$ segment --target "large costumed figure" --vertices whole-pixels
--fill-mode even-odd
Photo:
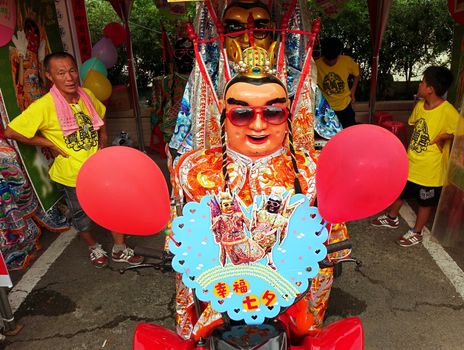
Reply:
[[[200,149],[220,143],[220,115],[217,98],[217,91],[222,91],[227,81],[241,69],[236,62],[242,50],[254,45],[269,51],[269,66],[287,86],[292,104],[294,147],[310,150],[314,150],[314,131],[326,138],[330,138],[341,130],[341,125],[317,86],[316,67],[309,51],[319,30],[319,23],[308,24],[309,14],[305,13],[306,4],[297,0],[273,2],[271,6],[257,0],[243,0],[233,1],[228,5],[223,1],[207,1],[198,4],[194,30],[190,27],[190,36],[193,40],[196,59],[195,66],[191,74],[183,96],[173,136],[169,144],[170,152],[175,154],[174,160],[169,162],[171,179],[174,179],[173,169],[180,155],[193,149]],[[338,241],[347,238],[346,225],[333,225],[332,229],[331,240]],[[345,251],[337,254],[342,257],[348,255]],[[222,14],[222,22],[218,20],[217,13]],[[173,198],[178,202],[182,202],[182,198]],[[173,207],[173,217],[177,213]]]
[[[216,234],[216,241],[222,245],[221,257],[223,264],[229,261],[233,264],[252,262],[267,255],[267,265],[272,269],[276,269],[271,255],[272,247],[285,238],[286,219],[299,204],[289,205],[281,194],[285,191],[305,194],[310,204],[314,204],[316,196],[315,187],[316,153],[295,146],[293,130],[295,120],[292,114],[292,105],[285,83],[274,75],[275,71],[270,68],[270,58],[266,50],[255,45],[237,54],[236,62],[241,68],[239,73],[226,84],[222,98],[219,102],[220,118],[220,140],[218,145],[191,151],[181,156],[174,171],[174,197],[183,198],[185,202],[200,201],[206,194],[217,193],[217,206],[222,210],[213,221],[212,229]],[[191,290],[177,277],[176,313],[177,332],[184,338],[196,338],[206,335],[210,329],[222,322],[221,314],[215,311],[207,303],[198,318],[194,311],[194,302]],[[311,290],[303,301],[305,311],[315,320],[305,329],[308,333],[321,328],[333,278],[332,268],[320,270],[313,282]],[[237,210],[228,209],[233,200],[227,193],[232,193],[247,206],[254,204],[257,197],[265,195],[266,202],[256,210],[255,218],[248,223]],[[248,227],[251,232],[246,235],[244,227]],[[341,235],[338,230],[334,236]],[[220,239],[228,235],[229,239]],[[329,236],[329,242],[335,240]]]
[[[309,16],[303,12],[307,7],[296,0],[279,2],[272,2],[272,6],[256,1],[232,1],[229,5],[222,1],[215,2],[207,1],[198,5],[194,30],[189,31],[194,44],[196,61],[182,100],[175,130],[169,146],[177,155],[197,149],[202,151],[214,145],[221,144],[225,147],[220,117],[222,109],[217,97],[234,75],[247,69],[241,50],[254,46],[259,57],[264,60],[261,65],[271,72],[276,73],[288,93],[288,100],[291,100],[292,148],[310,151],[314,150],[314,129],[328,138],[340,130],[340,124],[317,88],[315,67],[311,52],[318,30],[318,22],[316,22],[312,32],[307,30],[312,26],[308,23]],[[316,314],[314,328],[320,328],[333,279],[332,269],[325,269],[313,283],[314,287],[311,296],[316,302],[312,304],[310,313]],[[186,201],[195,199],[184,186],[190,181],[197,181],[210,190],[217,189],[215,182],[205,175],[210,169],[198,173],[194,180],[176,176],[174,169],[179,158],[175,158],[171,170],[172,188],[181,188],[172,195],[178,209]],[[178,292],[180,299],[178,313],[178,332],[187,339],[204,324],[210,323],[210,317],[206,314],[200,318],[195,331],[191,315],[186,314],[187,305],[192,305],[187,290],[180,288]],[[281,159],[266,160],[254,165],[252,161],[241,170],[245,174],[259,165],[267,167],[269,172],[279,173],[279,181],[284,181],[286,189],[293,174],[286,177],[280,168],[285,162]],[[346,225],[333,225],[329,238],[329,243],[347,239]],[[259,194],[266,187],[269,195],[272,191],[271,187],[277,185],[264,179],[257,189]],[[269,250],[274,232],[264,239],[258,235],[255,239],[266,245],[262,249]],[[247,204],[252,203],[254,194],[247,190],[238,196]],[[291,158],[293,168],[298,166],[295,159]],[[305,175],[311,179],[314,168]],[[269,263],[272,267],[272,256],[268,252]],[[218,20],[217,13],[222,14],[222,22]],[[176,209],[172,208],[173,218],[176,214]],[[347,255],[345,250],[339,255]],[[274,42],[274,36],[280,40]],[[238,164],[235,158],[233,163]]]
[[[169,144],[172,153],[180,155],[191,150],[217,144],[219,140],[219,122],[216,95],[239,69],[232,63],[238,51],[254,45],[264,48],[277,58],[274,62],[281,79],[287,83],[290,97],[299,100],[294,103],[295,115],[295,141],[298,147],[314,149],[314,130],[324,138],[329,138],[342,129],[337,118],[318,88],[314,61],[307,54],[308,35],[311,28],[306,2],[297,0],[277,1],[267,3],[254,0],[236,0],[227,5],[227,1],[215,1],[207,0],[197,5],[195,24],[195,32],[199,34],[193,39],[197,50],[195,66],[185,89],[174,132]]]

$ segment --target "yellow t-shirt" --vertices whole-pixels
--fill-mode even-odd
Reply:
[[[409,125],[414,125],[414,128],[408,149],[409,169],[408,180],[422,186],[435,187],[443,186],[448,163],[451,143],[450,140],[446,142],[442,151],[436,144],[429,144],[438,135],[445,133],[454,135],[457,127],[460,116],[456,109],[447,101],[445,101],[437,107],[431,110],[424,110],[424,100],[417,103],[408,121]]]
[[[72,187],[76,187],[76,179],[79,171],[83,163],[92,155],[97,151],[99,146],[98,131],[93,129],[92,123],[87,109],[82,99],[79,99],[78,104],[70,104],[75,116],[80,129],[65,138],[58,122],[52,95],[48,93],[31,104],[25,111],[15,118],[9,123],[9,127],[20,134],[28,138],[32,138],[39,131],[42,135],[68,154],[68,158],[58,155],[55,159],[49,171],[50,177],[55,182]],[[90,97],[97,113],[103,119],[105,114],[106,108],[87,88],[86,91]]]
[[[343,55],[338,56],[336,64],[332,66],[328,66],[324,61],[323,58],[316,60],[318,85],[329,104],[334,111],[340,111],[346,108],[351,101],[350,93],[350,89],[348,85],[348,78],[350,75],[357,76],[361,73],[359,71],[359,66],[351,57]]]

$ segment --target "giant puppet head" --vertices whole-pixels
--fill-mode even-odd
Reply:
[[[243,50],[253,45],[260,47],[268,50],[273,42],[273,32],[264,29],[273,29],[274,27],[270,12],[267,6],[259,1],[253,0],[240,0],[232,2],[225,10],[223,17],[223,24],[225,32],[227,35],[225,39],[225,45],[229,58],[234,60],[235,52]],[[249,32],[234,34],[233,33],[247,30],[249,21],[253,24],[253,36],[251,37]]]
[[[227,148],[244,155],[254,160],[273,154],[282,148],[289,131],[289,110],[290,102],[286,87],[278,78],[271,74],[272,61],[265,50],[256,46],[245,49],[240,60],[237,64],[239,73],[227,84],[219,107],[222,112],[222,123],[227,139]]]
[[[176,40],[174,51],[174,58],[177,70],[178,73],[183,74],[189,74],[193,67],[195,55],[194,51],[193,44],[188,38],[181,37]]]

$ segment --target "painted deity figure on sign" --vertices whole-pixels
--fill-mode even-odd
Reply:
[[[220,262],[223,267],[226,263],[227,257],[231,263],[236,265],[253,262],[262,258],[264,254],[264,250],[247,235],[246,230],[249,225],[249,221],[241,210],[237,199],[228,192],[220,192],[219,195],[214,197],[210,204],[212,215],[212,223],[211,228],[215,236],[215,240],[220,246]]]
[[[291,191],[283,198],[284,187],[274,187],[267,199],[263,198],[259,205],[253,212],[253,218],[251,226],[252,237],[254,241],[258,243],[260,247],[264,249],[268,264],[272,269],[276,269],[272,256],[272,250],[277,242],[280,246],[286,237],[289,219],[293,212],[302,202],[302,200],[290,205],[289,200],[293,191]]]

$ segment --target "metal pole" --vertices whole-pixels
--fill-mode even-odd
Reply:
[[[11,332],[16,330],[17,326],[9,303],[7,294],[5,290],[5,287],[0,287],[0,312],[4,327],[5,333]]]
[[[370,91],[369,108],[369,124],[371,124],[373,119],[373,115],[375,111],[376,99],[377,86],[378,66],[378,55],[374,55],[372,60],[371,73]]]
[[[375,26],[373,36],[373,53],[371,71],[370,93],[369,104],[369,123],[372,123],[373,115],[375,111],[376,97],[377,88],[378,72],[378,64],[379,54],[381,42],[382,28],[381,28],[383,12],[383,1],[377,1],[376,6],[376,17],[374,22]]]
[[[135,68],[133,60],[133,56],[132,43],[128,19],[128,12],[125,5],[120,0],[120,8],[124,23],[126,31],[126,47],[128,59],[128,68],[130,89],[132,104],[134,111],[136,122],[137,137],[139,148],[142,152],[145,152],[145,149],[143,133],[143,129],[141,117],[141,113],[139,103],[139,98],[136,80],[135,72]]]

